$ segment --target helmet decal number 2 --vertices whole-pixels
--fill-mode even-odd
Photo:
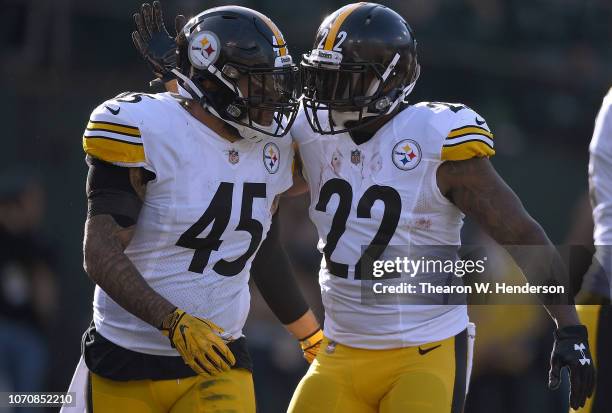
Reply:
[[[333,47],[332,51],[341,52],[342,50],[341,45],[345,40],[347,36],[347,35],[346,31],[340,31],[336,37],[337,41]],[[325,42],[329,33],[329,29],[326,28],[322,30],[322,32],[321,39],[317,47],[317,49],[324,49],[325,47]]]
[[[343,43],[347,36],[347,35],[346,31],[340,31],[337,36],[337,42],[333,47],[333,51],[340,52],[342,52],[341,44]]]
[[[322,30],[322,32],[321,39],[317,47],[317,49],[324,49],[324,44],[329,32],[330,31],[326,28]]]
[[[338,36],[336,36],[337,41],[332,50],[335,52],[341,52],[342,50],[343,49],[339,46],[346,40],[346,33],[344,30],[340,32],[339,31]],[[317,49],[325,49],[325,40],[327,40],[327,36],[329,33],[329,29],[323,29],[322,32],[321,36],[321,40],[317,46]]]

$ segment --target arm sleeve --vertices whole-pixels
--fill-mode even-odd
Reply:
[[[88,203],[88,211],[87,216],[91,217],[96,215],[107,214],[111,215],[120,226],[127,227],[135,224],[142,205],[142,202],[131,184],[129,168],[116,166],[88,155],[86,159],[89,169],[87,178],[86,191]],[[147,180],[153,179],[151,176],[147,176]]]
[[[289,324],[297,320],[307,312],[309,308],[301,292],[285,251],[280,242],[280,233],[279,216],[278,212],[273,215],[270,229],[252,263],[251,272],[254,281],[267,304],[278,319],[285,325]]]

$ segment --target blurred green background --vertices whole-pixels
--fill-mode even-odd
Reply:
[[[415,30],[422,73],[410,100],[463,102],[485,117],[495,134],[497,154],[492,162],[555,242],[562,243],[575,220],[572,210],[587,190],[588,145],[599,105],[612,83],[612,3],[608,0],[400,0],[382,2],[402,14]],[[91,318],[92,284],[82,269],[81,243],[86,207],[84,192],[86,170],[80,136],[95,105],[124,91],[147,91],[151,74],[132,46],[130,34],[133,29],[132,13],[138,9],[141,1],[0,0],[0,118],[2,122],[2,163],[0,167],[0,197],[27,186],[24,182],[38,182],[46,201],[40,225],[31,227],[35,237],[53,251],[49,260],[58,293],[55,307],[49,307],[44,322],[39,320],[36,328],[43,333],[48,363],[42,372],[45,390],[65,390],[79,355],[81,334]],[[249,329],[256,365],[264,370],[256,378],[261,412],[280,412],[305,367],[295,347],[255,295]],[[338,1],[293,1],[253,0],[232,3],[255,8],[272,18],[283,32],[295,61],[311,47],[316,29],[326,15],[347,3]],[[313,226],[307,221],[305,199],[284,200],[283,219],[293,221],[292,238],[286,242],[313,302],[317,306],[316,270],[318,263]],[[176,12],[190,16],[207,8],[231,3],[213,1],[162,1],[168,28],[172,27]],[[533,412],[553,411],[558,401],[545,399]],[[534,367],[544,389],[546,364],[541,361]],[[534,354],[544,345],[536,339],[532,347]],[[270,355],[270,345],[283,348]],[[481,412],[475,403],[470,412]]]

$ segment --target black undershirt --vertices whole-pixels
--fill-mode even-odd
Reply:
[[[87,178],[86,191],[88,202],[88,217],[105,214],[110,214],[121,227],[128,227],[135,224],[142,205],[142,201],[131,184],[129,168],[117,166],[100,160],[88,155],[86,159],[89,169]],[[155,179],[155,174],[143,168],[145,175],[145,183]]]

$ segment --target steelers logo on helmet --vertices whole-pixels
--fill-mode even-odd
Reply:
[[[190,41],[188,56],[193,66],[199,69],[204,69],[215,63],[219,55],[220,49],[220,43],[218,37],[213,32],[207,31],[202,31],[194,35]]]
[[[419,144],[415,141],[411,139],[404,139],[396,144],[393,148],[392,153],[392,160],[395,166],[399,169],[405,171],[411,170],[417,167],[421,160],[422,154]]]
[[[278,146],[274,143],[269,142],[265,145],[263,149],[263,162],[265,167],[270,174],[274,174],[278,171],[280,163],[280,152]]]

